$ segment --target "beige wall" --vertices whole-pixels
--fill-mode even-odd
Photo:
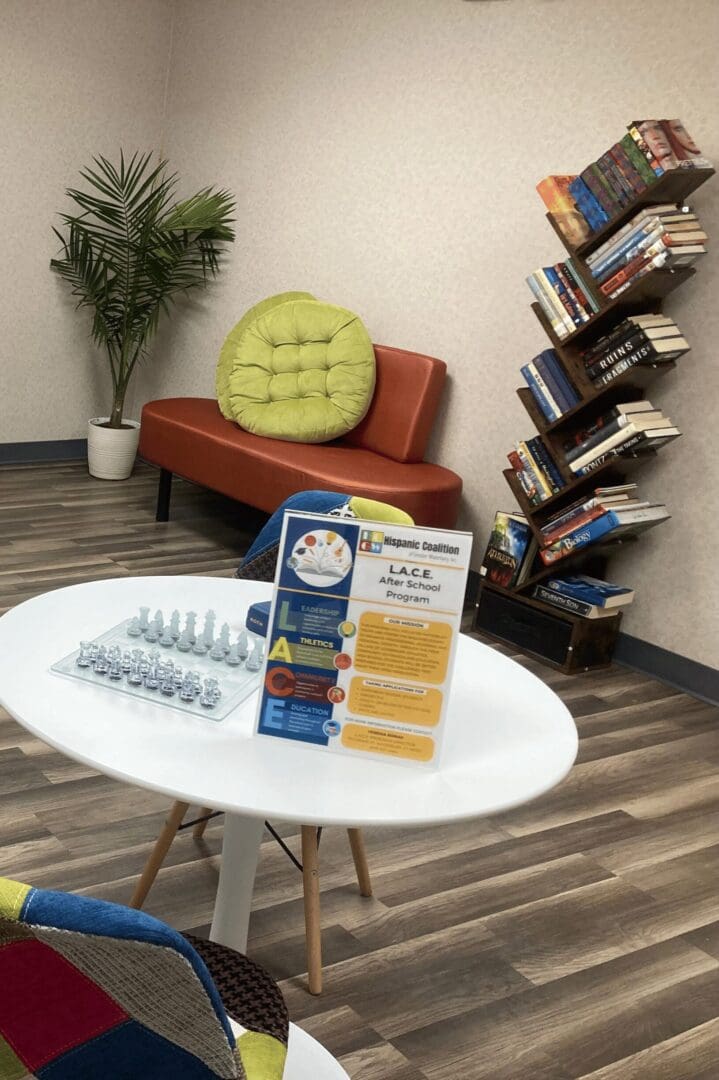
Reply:
[[[251,303],[278,290],[303,288],[360,312],[374,340],[442,356],[452,376],[432,447],[434,458],[462,473],[465,481],[464,524],[476,530],[475,565],[479,564],[494,512],[514,502],[501,476],[508,447],[533,429],[514,395],[520,365],[546,344],[529,307],[526,273],[562,255],[533,187],[544,174],[577,170],[616,140],[631,117],[657,114],[682,116],[707,155],[719,161],[717,121],[719,5],[712,0],[684,0],[679,19],[675,0],[512,0],[469,3],[451,0],[177,0],[164,148],[190,188],[214,182],[238,193],[238,240],[231,264],[218,284],[166,329],[135,391],[135,410],[150,396],[212,393],[214,363],[224,335]],[[675,518],[614,560],[612,578],[636,586],[638,598],[624,623],[630,633],[708,664],[717,665],[717,595],[713,535],[717,521],[717,443],[707,435],[716,423],[719,390],[713,346],[719,335],[716,296],[718,265],[714,252],[669,307],[695,347],[651,395],[687,432],[642,474],[642,493],[668,501]],[[165,4],[96,4],[124,27],[145,17],[145,34],[139,44],[120,34],[126,70],[138,71],[138,85],[127,85],[106,58],[96,65],[97,92],[74,94],[70,109],[58,109],[42,129],[53,137],[52,169],[63,163],[39,211],[34,197],[24,287],[14,298],[27,307],[29,283],[43,282],[38,302],[45,334],[18,329],[12,351],[47,377],[49,365],[33,356],[42,342],[62,339],[61,409],[68,419],[53,435],[78,434],[92,403],[78,399],[78,373],[88,361],[72,314],[58,307],[55,282],[36,274],[37,252],[51,250],[45,224],[78,160],[101,144],[109,104],[127,142],[151,139],[161,95],[161,71],[149,61],[160,53],[168,18]],[[719,237],[719,180],[696,195],[695,204],[709,232]],[[83,101],[95,119],[86,136],[66,123]],[[61,97],[77,83],[68,61],[52,69]],[[32,181],[44,184],[41,139],[32,144]],[[38,438],[41,425],[17,422],[15,438]],[[17,159],[24,162],[25,148],[18,135]],[[4,5],[19,13],[33,4]]]
[[[88,417],[108,411],[110,388],[106,365],[89,342],[87,315],[75,311],[67,287],[49,272],[48,262],[59,246],[50,229],[63,205],[65,188],[78,184],[78,170],[98,152],[115,157],[119,147],[144,149],[159,146],[172,18],[172,0],[0,0],[0,129],[4,215],[2,266],[2,333],[0,337],[0,443],[85,437]]]

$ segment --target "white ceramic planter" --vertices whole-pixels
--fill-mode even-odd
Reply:
[[[98,478],[112,480],[120,480],[128,478],[131,474],[136,455],[139,439],[140,425],[138,421],[123,419],[124,428],[111,428],[100,426],[108,422],[108,417],[99,417],[88,420],[88,465],[90,474]]]

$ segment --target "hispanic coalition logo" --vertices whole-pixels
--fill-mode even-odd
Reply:
[[[361,531],[359,547],[361,551],[373,554],[378,554],[382,552],[384,540],[384,533],[380,531],[362,529]]]

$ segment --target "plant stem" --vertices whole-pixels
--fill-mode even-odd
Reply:
[[[126,386],[121,387],[123,388],[118,388],[115,393],[109,422],[109,426],[113,428],[120,428],[122,424]]]

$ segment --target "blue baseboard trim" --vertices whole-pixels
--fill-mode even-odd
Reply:
[[[0,443],[0,464],[25,464],[83,459],[87,457],[87,439],[67,439],[31,442]]]
[[[719,705],[719,670],[710,667],[653,644],[621,632],[618,637],[614,658],[616,662],[660,680],[682,691],[713,705]]]

